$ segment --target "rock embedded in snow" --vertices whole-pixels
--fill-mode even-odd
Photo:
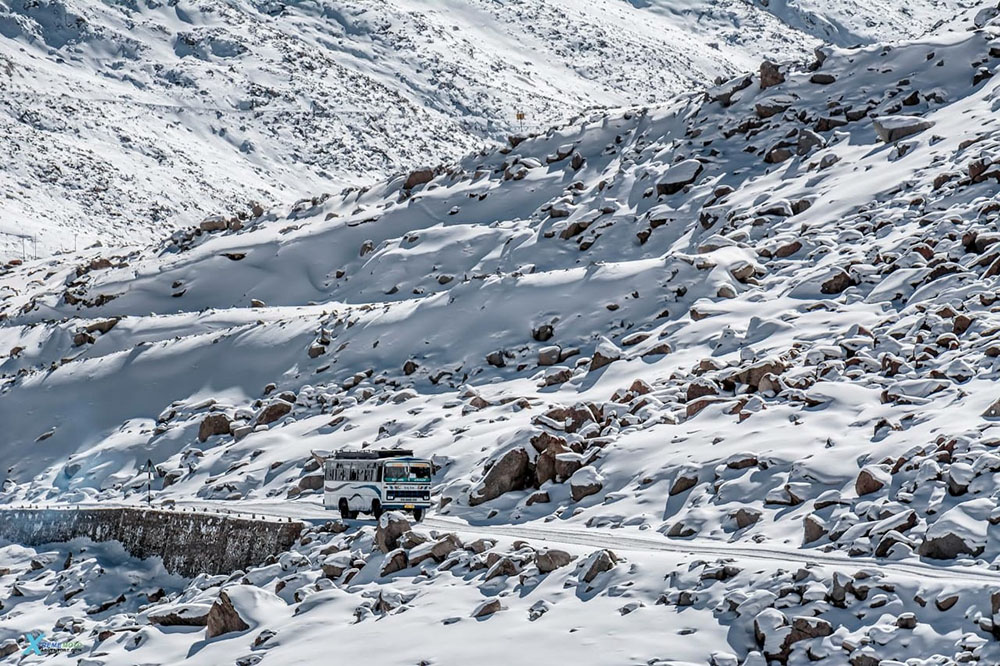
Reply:
[[[292,411],[293,406],[289,401],[278,398],[271,401],[264,406],[256,417],[255,421],[257,425],[265,425],[273,423],[281,419]]]
[[[377,547],[384,553],[388,553],[396,549],[399,545],[399,540],[401,536],[411,530],[411,526],[409,522],[402,513],[395,511],[390,511],[383,513],[380,517],[376,528],[375,539]]]
[[[0,659],[4,659],[9,656],[21,651],[21,648],[15,639],[11,638],[0,642]]]
[[[547,548],[536,552],[534,556],[536,565],[541,573],[546,574],[568,565],[572,562],[573,558],[568,552],[561,550]]]
[[[469,496],[469,506],[476,506],[499,497],[508,492],[525,489],[530,469],[528,452],[522,447],[517,447],[507,452],[494,463],[483,479],[472,491]]]
[[[875,465],[870,465],[863,468],[859,473],[855,483],[855,489],[859,497],[874,493],[891,484],[892,479],[891,474],[885,466]]]
[[[933,559],[952,559],[962,555],[977,556],[985,550],[988,536],[988,518],[993,509],[993,502],[986,498],[967,501],[950,508],[928,527],[923,540],[918,549],[919,555]]]
[[[776,86],[785,82],[786,78],[779,65],[766,59],[760,66],[759,71],[759,75],[760,87],[762,90]]]
[[[410,172],[403,185],[403,189],[407,190],[411,190],[416,187],[430,182],[434,176],[434,172],[432,168],[428,167],[420,167]]]
[[[589,367],[590,372],[600,369],[622,358],[622,352],[615,344],[603,336],[599,342],[591,359]]]
[[[896,115],[883,117],[873,118],[872,123],[878,137],[885,143],[892,143],[926,130],[934,126],[933,122],[919,117],[911,116]]]
[[[573,501],[578,502],[587,497],[598,493],[603,487],[604,479],[596,469],[592,466],[587,466],[579,469],[570,477],[569,481],[571,489],[571,494]]]
[[[207,616],[206,628],[206,637],[209,639],[229,633],[247,631],[250,627],[238,613],[226,591],[221,590],[218,598],[212,606]]]
[[[483,618],[488,617],[502,610],[502,605],[499,598],[492,598],[483,602],[476,607],[472,613],[472,618]]]
[[[540,349],[538,353],[538,362],[540,366],[550,366],[555,365],[560,362],[561,349],[557,346],[547,346]]]
[[[705,167],[698,161],[693,159],[687,159],[672,165],[667,169],[666,173],[659,178],[656,185],[657,195],[664,196],[677,194],[687,186],[694,183]]]
[[[231,420],[226,414],[219,412],[208,414],[201,422],[199,428],[198,439],[203,443],[213,436],[225,434],[229,434],[231,429]]]
[[[406,569],[409,565],[407,553],[404,549],[400,548],[386,554],[385,560],[380,571],[380,576],[384,577]]]
[[[582,564],[582,568],[584,572],[581,579],[585,582],[590,583],[602,573],[609,571],[619,562],[618,556],[610,550],[604,549],[591,554]]]
[[[152,609],[147,616],[151,624],[162,626],[185,626],[202,627],[207,625],[208,617],[212,606],[206,603],[188,603]]]

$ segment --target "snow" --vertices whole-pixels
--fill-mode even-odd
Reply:
[[[968,2],[958,0],[893,3],[776,4],[769,8],[742,2],[530,0],[516,3],[445,0],[352,0],[335,4],[279,1],[102,3],[91,0],[44,0],[0,5],[0,78],[5,102],[0,117],[4,167],[0,172],[0,258],[44,256],[101,243],[149,242],[210,215],[232,216],[259,203],[284,205],[350,184],[366,186],[419,165],[449,162],[516,131],[538,131],[586,108],[659,102],[713,78],[754,67],[761,57],[795,58],[825,39],[844,45],[915,36]],[[525,112],[527,125],[515,118]]]
[[[107,545],[78,542],[41,547],[0,546],[0,589],[5,590],[0,641],[40,629],[59,637],[58,619],[72,616],[89,642],[114,629],[86,657],[100,663],[301,663],[337,657],[374,663],[466,663],[509,652],[511,641],[542,662],[752,664],[788,648],[788,664],[841,663],[863,653],[885,660],[998,661],[989,590],[1000,584],[1000,541],[996,540],[997,425],[990,415],[998,374],[995,182],[980,161],[1000,147],[995,79],[972,82],[980,62],[991,64],[999,27],[949,31],[895,44],[844,45],[865,24],[772,1],[769,11],[817,26],[836,43],[822,64],[785,65],[786,81],[763,92],[756,77],[725,105],[692,91],[655,106],[587,111],[555,127],[455,161],[406,191],[403,176],[373,178],[370,186],[249,212],[215,230],[186,227],[153,242],[95,248],[0,267],[0,503],[131,504],[145,496],[145,460],[155,462],[154,499],[186,509],[232,510],[307,520],[304,538],[274,563],[229,576],[176,579]],[[434,509],[390,555],[374,547],[374,520],[338,522],[300,482],[315,471],[313,453],[347,447],[406,448],[435,461]],[[250,629],[207,639],[202,628],[145,624],[151,613],[211,607],[223,588]],[[526,450],[528,467],[509,492],[474,507],[470,495],[502,453]],[[886,146],[870,120],[906,116],[934,126]],[[187,43],[195,59],[232,58],[232,42],[215,38]],[[921,555],[924,544],[950,534],[972,547],[948,557]],[[571,564],[541,575],[534,554],[544,548],[566,550]],[[804,617],[829,621],[833,633],[791,641]],[[756,105],[779,94],[792,102],[787,112],[761,119]],[[221,413],[234,428],[199,441],[200,423]],[[266,425],[258,421],[263,407],[281,399],[291,411]],[[616,9],[668,18],[671,4]],[[432,554],[447,532],[462,544],[440,558]],[[856,486],[863,470],[882,483],[859,497]],[[501,610],[478,618],[475,611],[494,600]],[[86,613],[123,593],[121,606]],[[574,500],[572,488],[597,487],[596,493]],[[816,71],[832,75],[833,84],[811,83]],[[483,19],[448,5],[469,24]],[[799,145],[808,130],[824,141]],[[658,183],[688,186],[658,194]],[[908,10],[929,20],[929,7]]]

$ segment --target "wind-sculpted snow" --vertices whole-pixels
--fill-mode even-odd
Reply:
[[[246,574],[251,586],[282,598],[221,600],[217,586],[192,586],[165,601],[164,618],[208,610],[253,627],[228,639],[252,656],[259,631],[277,631],[284,660],[312,655],[300,615],[354,637],[375,635],[374,618],[418,640],[385,662],[461,661],[482,648],[483,626],[538,646],[579,626],[588,640],[613,633],[624,638],[601,663],[808,663],[878,664],[881,659],[994,663],[1000,597],[989,588],[998,558],[996,358],[1000,358],[997,279],[1000,275],[997,96],[1000,28],[992,24],[894,45],[820,49],[811,63],[765,66],[663,106],[589,112],[560,126],[436,169],[414,170],[371,186],[206,220],[154,245],[94,250],[5,267],[0,277],[0,412],[4,502],[134,502],[145,490],[144,460],[156,463],[155,499],[236,507],[267,503],[305,512],[317,503],[315,452],[355,446],[407,448],[435,460],[435,516],[528,541],[475,546],[472,535],[416,531],[396,548],[374,550],[371,525],[326,526],[273,570]],[[601,539],[560,555],[536,555],[548,524]],[[144,642],[167,646],[178,662],[200,635],[171,634],[133,614]],[[739,558],[746,548],[816,556],[812,567],[765,565]],[[691,545],[691,556],[650,552],[632,540]],[[680,632],[683,654],[666,654],[655,631]],[[697,549],[707,542],[734,545],[731,563]],[[934,568],[942,577],[880,567],[880,562]],[[51,600],[31,606],[41,615],[61,609]],[[975,581],[948,573],[958,567],[984,576]]]
[[[736,1],[711,3],[535,0],[514,3],[404,0],[336,2],[95,2],[91,0],[14,0],[0,5],[0,135],[5,159],[0,175],[0,259],[82,248],[94,243],[148,242],[211,214],[234,214],[257,201],[269,206],[353,183],[369,184],[411,166],[449,162],[518,128],[517,112],[525,112],[529,128],[544,128],[585,107],[658,102],[712,78],[748,68],[763,54],[779,58],[803,54],[819,39],[836,39],[843,44],[916,35],[964,3],[960,0],[877,7],[851,1],[803,11]]]

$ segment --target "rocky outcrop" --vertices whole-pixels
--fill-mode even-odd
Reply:
[[[496,498],[508,492],[524,489],[529,482],[530,469],[528,453],[522,446],[509,451],[493,464],[483,479],[470,494],[469,501],[470,506],[476,506]]]

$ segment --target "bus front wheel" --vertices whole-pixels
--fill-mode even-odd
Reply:
[[[376,519],[380,518],[383,512],[383,509],[379,500],[375,499],[372,504],[371,512]]]
[[[424,516],[424,508],[414,508],[413,511],[413,517],[416,522],[421,522]]]

